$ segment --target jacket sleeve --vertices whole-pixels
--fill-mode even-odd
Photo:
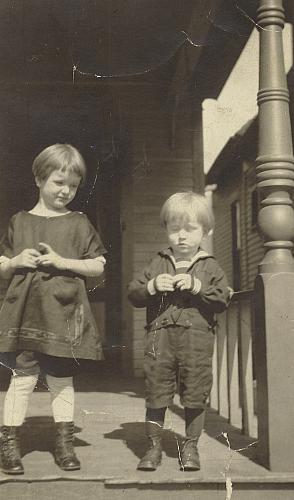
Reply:
[[[150,261],[150,262],[141,273],[138,278],[135,279],[130,282],[127,287],[127,295],[132,305],[139,308],[146,307],[150,302],[154,300],[154,295],[150,295],[147,286],[148,282],[159,274],[159,255]]]
[[[201,288],[196,297],[209,307],[209,309],[215,313],[220,313],[224,311],[228,306],[230,300],[231,290],[228,284],[225,274],[218,264],[214,260],[214,265],[212,269],[206,271],[204,279],[201,279]]]

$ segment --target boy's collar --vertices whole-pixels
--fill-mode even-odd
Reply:
[[[200,248],[199,249],[198,251],[191,260],[191,264],[190,265],[194,264],[197,261],[203,258],[212,257],[212,255]],[[161,250],[159,253],[163,255],[167,255],[169,257],[175,262],[175,259],[173,251],[171,247],[168,247],[168,248]],[[183,256],[183,260],[187,260],[184,258]]]

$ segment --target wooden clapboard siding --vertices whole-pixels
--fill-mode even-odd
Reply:
[[[125,179],[124,194],[122,203],[125,208],[125,213],[123,237],[123,262],[129,270],[124,274],[123,285],[124,289],[127,282],[138,275],[158,250],[166,246],[166,236],[159,219],[161,207],[166,198],[175,192],[191,190],[193,186],[193,178],[191,128],[191,110],[187,110],[178,114],[177,119],[174,149],[171,149],[169,139],[169,117],[160,92],[157,94],[152,90],[141,90],[132,95],[131,105],[126,107],[131,134],[131,143],[128,150],[129,174]],[[123,363],[126,372],[131,372],[136,376],[142,375],[145,329],[145,309],[134,309],[123,298],[123,336],[126,347]]]
[[[241,170],[236,165],[236,171],[234,171],[224,179],[221,180],[216,191],[213,196],[213,206],[215,217],[215,226],[213,242],[213,251],[216,258],[225,272],[231,285],[233,282],[232,247],[232,235],[231,212],[231,206],[235,201],[239,200],[240,194],[239,182],[240,183],[238,172]]]
[[[247,210],[248,202],[247,198],[248,190],[248,179],[245,172],[246,172],[247,165],[243,163],[241,173],[240,184],[241,188],[240,193],[240,210],[241,232],[241,290],[245,290],[249,288],[248,277],[248,269],[249,261],[247,241],[248,229],[248,223]]]
[[[231,255],[232,251],[231,244],[231,220],[230,205],[224,206],[225,201],[221,197],[218,201],[223,206],[222,210],[222,214],[217,216],[217,222],[214,235],[214,254],[216,258],[226,273],[228,277],[230,283],[232,283],[232,262]],[[219,212],[218,211],[218,203],[216,203],[215,213]]]
[[[262,258],[263,254],[263,246],[261,238],[258,233],[256,225],[252,226],[252,193],[256,186],[254,161],[243,162],[242,168],[230,169],[228,174],[223,174],[222,178],[218,179],[218,187],[213,197],[213,206],[215,215],[216,223],[214,234],[214,253],[227,275],[230,283],[233,284],[232,239],[231,206],[234,202],[239,201],[240,205],[240,225],[241,247],[240,258],[241,290],[252,289],[258,269],[258,265]]]
[[[243,171],[243,185],[246,189],[243,195],[244,204],[243,207],[244,229],[244,243],[246,250],[246,274],[242,283],[244,287],[243,289],[250,289],[253,287],[255,278],[258,271],[258,265],[262,258],[263,254],[263,247],[262,240],[258,233],[256,225],[252,225],[252,193],[256,188],[256,179],[254,162],[246,162]]]

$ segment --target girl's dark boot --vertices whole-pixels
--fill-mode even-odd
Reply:
[[[181,451],[180,462],[180,466],[181,470],[186,471],[195,471],[200,470],[200,462],[199,455],[197,447],[198,441],[204,426],[205,412],[203,409],[193,409],[185,408],[186,434],[186,438],[183,444]]]
[[[66,471],[72,471],[80,469],[80,463],[75,454],[73,445],[74,435],[74,422],[58,422],[55,424],[56,428],[55,457],[55,461],[60,468]]]
[[[145,424],[146,432],[150,445],[146,453],[139,463],[137,467],[138,470],[150,471],[154,471],[161,464],[162,456],[162,434],[163,424],[147,421]]]
[[[7,474],[16,475],[23,474],[24,472],[23,464],[22,464],[20,452],[20,426],[2,426],[1,450],[0,448],[1,465],[2,471]]]

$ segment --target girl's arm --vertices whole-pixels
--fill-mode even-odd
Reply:
[[[64,258],[55,252],[53,250],[48,244],[43,243],[39,243],[39,245],[41,252],[46,252],[38,258],[38,265],[41,265],[45,267],[49,267],[53,266],[57,269],[64,271],[70,271],[74,273],[79,274],[86,277],[97,277],[101,275],[104,271],[105,259],[102,255],[92,259],[70,259]]]
[[[3,279],[9,279],[11,278],[13,273],[10,273],[10,259],[9,258],[4,256],[0,256],[0,277]]]
[[[14,257],[10,258],[3,256],[0,257],[0,277],[4,279],[11,279],[17,269],[31,269],[33,270],[37,268],[37,264],[38,258],[42,255],[37,250],[33,249],[24,249],[21,253]]]
[[[91,259],[86,259],[82,260],[61,258],[62,262],[61,263],[61,267],[58,267],[58,269],[68,271],[79,274],[86,277],[97,277],[101,275],[104,270],[105,260],[103,256],[102,256]]]

